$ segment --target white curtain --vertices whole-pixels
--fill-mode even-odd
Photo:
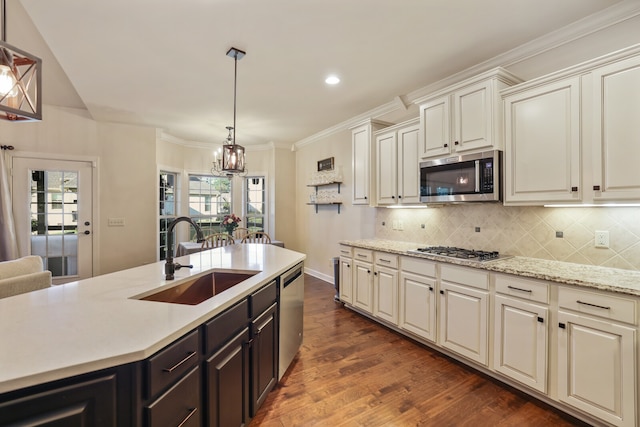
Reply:
[[[12,209],[11,196],[9,190],[9,179],[8,169],[6,166],[5,151],[4,147],[0,152],[0,261],[6,261],[18,258],[17,238],[15,228]]]

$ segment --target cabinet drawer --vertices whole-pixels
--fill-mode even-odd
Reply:
[[[383,266],[396,269],[398,268],[398,256],[382,252],[375,252],[374,257],[376,265]]]
[[[151,427],[171,425],[188,426],[196,427],[201,425],[202,409],[200,405],[200,368],[196,367],[176,384],[170,389],[150,405],[146,407],[146,411],[147,425]]]
[[[370,250],[362,249],[358,248],[354,248],[353,254],[354,252],[353,258],[356,260],[367,262],[373,262],[373,252]]]
[[[435,279],[436,273],[436,263],[434,262],[424,260],[411,257],[402,257],[400,263],[401,270],[404,272],[408,272],[424,276],[434,277]]]
[[[182,375],[198,363],[200,351],[199,346],[199,337],[198,330],[195,330],[149,358],[145,363],[147,379],[147,392],[146,397],[151,398],[179,379]]]
[[[577,289],[565,287],[560,287],[558,291],[559,306],[568,309],[582,313],[633,324],[637,324],[636,307],[636,301],[629,298],[624,298],[602,293],[598,293]]]
[[[496,292],[528,300],[548,304],[549,302],[549,285],[545,282],[530,280],[514,276],[496,274],[495,279],[495,286]]]
[[[249,311],[247,298],[236,305],[228,309],[204,325],[205,345],[205,354],[210,354],[219,348],[238,331],[246,326],[249,320]]]
[[[471,268],[462,267],[445,264],[441,264],[441,279],[445,281],[457,283],[481,289],[488,290],[489,276],[488,272]]]
[[[340,256],[348,257],[351,258],[352,256],[352,250],[353,248],[349,246],[340,245]]]
[[[253,318],[261,313],[269,307],[276,302],[277,296],[277,288],[275,280],[270,283],[264,287],[260,289],[251,295],[250,300],[250,318]]]

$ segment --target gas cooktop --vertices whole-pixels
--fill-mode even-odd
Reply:
[[[508,256],[501,255],[498,251],[489,251],[468,249],[444,246],[430,246],[407,251],[411,253],[432,255],[469,261],[483,262],[488,261],[507,258]]]

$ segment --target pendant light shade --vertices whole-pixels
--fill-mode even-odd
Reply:
[[[227,52],[226,55],[234,59],[234,87],[233,120],[233,126],[227,126],[228,134],[226,140],[221,149],[214,153],[214,162],[212,170],[213,174],[218,176],[235,174],[244,176],[248,173],[245,169],[245,148],[237,144],[235,140],[236,120],[237,74],[237,61],[243,57],[247,53],[236,48],[231,47]],[[217,157],[220,152],[220,158]]]
[[[6,0],[0,0],[0,7],[2,18],[2,38],[0,42],[0,119],[12,121],[29,121],[42,119],[42,105],[41,94],[42,64],[41,59],[6,43]]]

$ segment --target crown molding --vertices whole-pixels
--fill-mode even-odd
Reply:
[[[210,143],[197,141],[187,140],[172,135],[161,129],[156,129],[156,140],[173,144],[179,145],[183,147],[201,149],[211,149],[217,146],[215,143]],[[247,145],[243,146],[246,152],[263,151],[278,148],[290,149],[292,144],[286,143],[282,143],[268,142],[270,143],[255,145]]]
[[[293,144],[292,150],[308,145],[331,135],[351,128],[367,119],[374,119],[407,107],[422,98],[429,97],[436,92],[497,67],[507,68],[548,51],[605,29],[640,15],[640,2],[636,0],[625,0],[602,11],[584,18],[557,30],[537,38],[506,52],[436,82],[413,91],[405,95],[398,95],[392,100],[380,106],[365,112],[357,116],[316,133]]]

